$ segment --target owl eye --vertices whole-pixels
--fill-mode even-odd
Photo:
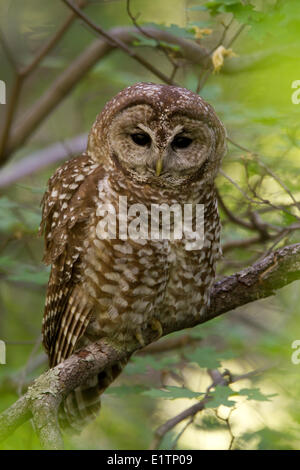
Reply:
[[[140,146],[145,146],[150,144],[151,140],[150,136],[146,133],[135,133],[130,135],[134,143]]]
[[[193,140],[187,137],[178,135],[174,138],[172,143],[172,147],[175,148],[179,149],[186,148],[191,144],[192,141]]]

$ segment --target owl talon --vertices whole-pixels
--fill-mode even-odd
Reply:
[[[158,332],[158,336],[157,339],[159,339],[163,334],[163,329],[160,321],[156,319],[153,319],[151,322],[151,327],[153,330]]]
[[[140,328],[135,334],[135,336],[142,348],[143,347],[145,346],[145,342],[142,334]]]

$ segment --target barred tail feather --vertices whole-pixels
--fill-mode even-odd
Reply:
[[[105,390],[117,377],[122,371],[128,361],[125,360],[110,367],[91,379],[82,386],[79,387],[70,393],[60,407],[58,416],[61,429],[71,433],[79,434],[86,425],[92,421],[98,416],[101,406],[101,395]]]

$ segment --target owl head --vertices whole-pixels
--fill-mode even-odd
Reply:
[[[171,187],[185,185],[201,179],[213,180],[217,173],[226,148],[225,141],[226,134],[225,129],[211,105],[207,103],[198,95],[184,88],[150,83],[138,83],[123,90],[112,99],[98,116],[89,135],[88,144],[88,152],[92,157],[106,167],[116,167],[136,182],[146,183],[166,187]]]

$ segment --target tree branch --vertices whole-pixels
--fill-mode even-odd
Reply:
[[[161,443],[165,435],[178,424],[188,418],[191,418],[190,423],[194,420],[196,414],[204,410],[206,403],[211,400],[210,391],[218,385],[227,386],[238,381],[248,379],[259,374],[269,368],[260,368],[241,375],[232,376],[228,376],[228,371],[226,371],[222,374],[217,370],[212,370],[211,373],[212,383],[208,387],[204,396],[199,402],[191,406],[167,421],[157,428],[154,434],[154,438],[149,448],[150,450],[159,449]],[[179,436],[180,438],[181,432]],[[178,440],[178,436],[176,440]]]
[[[117,37],[111,35],[96,24],[85,14],[75,5],[69,0],[62,0],[67,6],[93,30],[99,35],[105,38],[109,42],[116,46],[151,72],[161,80],[166,83],[170,85],[175,85],[175,83],[171,80],[163,73],[149,62],[142,57],[135,53],[135,51],[127,46],[128,45]]]
[[[17,181],[40,170],[45,167],[54,163],[71,158],[71,156],[80,154],[86,150],[88,134],[82,134],[75,137],[59,142],[53,144],[43,149],[37,151],[23,158],[15,163],[6,165],[0,172],[0,188],[8,186]]]
[[[107,367],[122,359],[127,358],[141,347],[137,340],[130,351],[125,351],[107,340],[103,339],[74,354],[65,361],[40,376],[28,390],[26,394],[8,409],[0,415],[0,440],[5,438],[26,420],[33,416],[37,432],[44,448],[62,448],[62,440],[57,420],[57,411],[61,402],[70,392]],[[300,278],[300,243],[277,250],[252,266],[224,279],[215,283],[212,292],[210,308],[205,315],[197,319],[193,319],[186,317],[170,324],[163,320],[162,324],[164,335],[203,323],[229,311],[253,301],[273,295],[276,290]],[[147,327],[142,333],[146,345],[156,340],[152,327]]]
[[[108,40],[97,39],[66,68],[41,97],[17,122],[12,128],[5,152],[5,160],[14,151],[18,149],[32,134],[43,121],[53,110],[71,91],[89,70],[101,59],[105,57],[113,50],[117,47],[114,43],[108,42]],[[205,63],[211,59],[207,56],[207,50],[203,47],[191,41],[173,35],[167,32],[153,28],[144,28],[147,32],[160,41],[172,43],[180,46],[183,56],[189,61],[196,63]],[[112,28],[107,34],[112,37],[125,43],[130,44],[135,40],[136,28]]]
[[[14,84],[11,93],[9,101],[4,125],[0,140],[0,161],[2,166],[6,161],[10,154],[6,150],[7,142],[10,136],[11,128],[14,121],[14,117],[17,112],[18,104],[24,82],[37,67],[46,56],[58,43],[64,35],[76,17],[75,13],[71,12],[64,23],[62,25],[44,46],[43,45],[31,62],[26,66],[22,67],[17,64],[11,52],[1,31],[0,32],[0,41],[8,59],[14,69],[15,75]],[[78,6],[82,9],[85,5],[87,0],[78,0]]]
[[[105,57],[121,43],[125,45],[131,44],[136,38],[136,28],[128,27],[117,27],[105,32],[106,38],[96,40],[70,64],[31,108],[20,117],[16,124],[12,126],[7,144],[3,156],[4,161],[28,139],[53,110],[72,90],[76,85],[88,72],[97,62]],[[201,65],[205,70],[209,71],[212,67],[211,58],[207,49],[193,41],[176,36],[168,32],[154,28],[148,27],[144,27],[143,32],[149,35],[158,41],[180,46],[180,53],[184,59],[193,64]],[[250,56],[227,60],[221,72],[232,73],[246,69],[253,63],[256,64],[262,57]],[[264,58],[275,54],[274,50],[269,51],[264,51]],[[230,65],[234,59],[234,68]],[[109,39],[113,38],[113,42]]]

